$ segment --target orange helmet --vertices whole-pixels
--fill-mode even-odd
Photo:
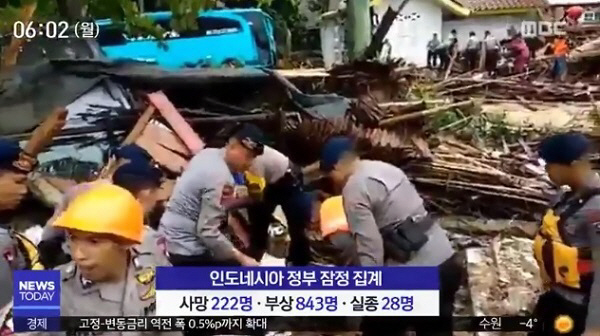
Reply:
[[[321,204],[320,213],[321,235],[325,237],[337,232],[347,232],[349,229],[343,206],[342,196],[335,196],[327,199]]]
[[[111,234],[139,244],[142,240],[144,220],[144,212],[142,206],[129,191],[113,184],[105,183],[107,184],[99,184],[87,191],[79,195],[70,203],[66,209],[52,225],[58,228],[70,229],[93,233]]]

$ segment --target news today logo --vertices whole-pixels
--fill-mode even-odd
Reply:
[[[51,306],[60,307],[60,271],[15,271],[14,276],[14,306],[39,307],[46,307]]]
[[[551,36],[556,35],[566,35],[566,30],[565,32],[566,22],[542,21],[524,21],[521,25],[521,33],[523,37]]]
[[[13,307],[14,317],[15,332],[36,331],[47,331],[58,328],[58,318],[60,315],[60,271],[15,271],[13,280],[14,296],[13,294],[14,303]]]

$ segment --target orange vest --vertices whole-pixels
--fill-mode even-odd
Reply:
[[[343,206],[342,196],[335,196],[327,199],[321,204],[320,213],[320,227],[322,236],[326,237],[337,232],[348,232],[349,229]]]
[[[555,39],[553,46],[554,55],[557,56],[563,56],[567,54],[569,48],[566,39]]]

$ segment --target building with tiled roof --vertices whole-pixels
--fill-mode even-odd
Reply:
[[[498,40],[508,38],[508,29],[520,30],[524,21],[537,21],[539,16],[548,6],[547,0],[410,0],[403,8],[388,33],[386,47],[384,48],[392,58],[402,58],[419,66],[427,65],[427,44],[435,32],[442,41],[447,40],[451,30],[456,29],[460,49],[464,48],[470,32],[473,31],[479,39],[483,39],[484,31],[489,30]],[[388,7],[397,8],[404,0],[373,0],[373,7],[377,17],[381,18]]]
[[[525,10],[534,8],[542,8],[548,6],[548,3],[544,0],[457,0],[458,3],[472,11],[475,14],[480,14],[484,13],[497,14],[497,11],[512,12],[517,12],[521,10]]]

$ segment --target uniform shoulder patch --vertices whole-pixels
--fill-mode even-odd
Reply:
[[[146,268],[136,274],[135,278],[139,285],[139,290],[140,300],[145,301],[155,298],[156,294],[155,287],[155,268]]]
[[[135,276],[136,280],[141,284],[144,285],[150,284],[155,278],[155,269],[153,268],[146,268],[138,272]]]

